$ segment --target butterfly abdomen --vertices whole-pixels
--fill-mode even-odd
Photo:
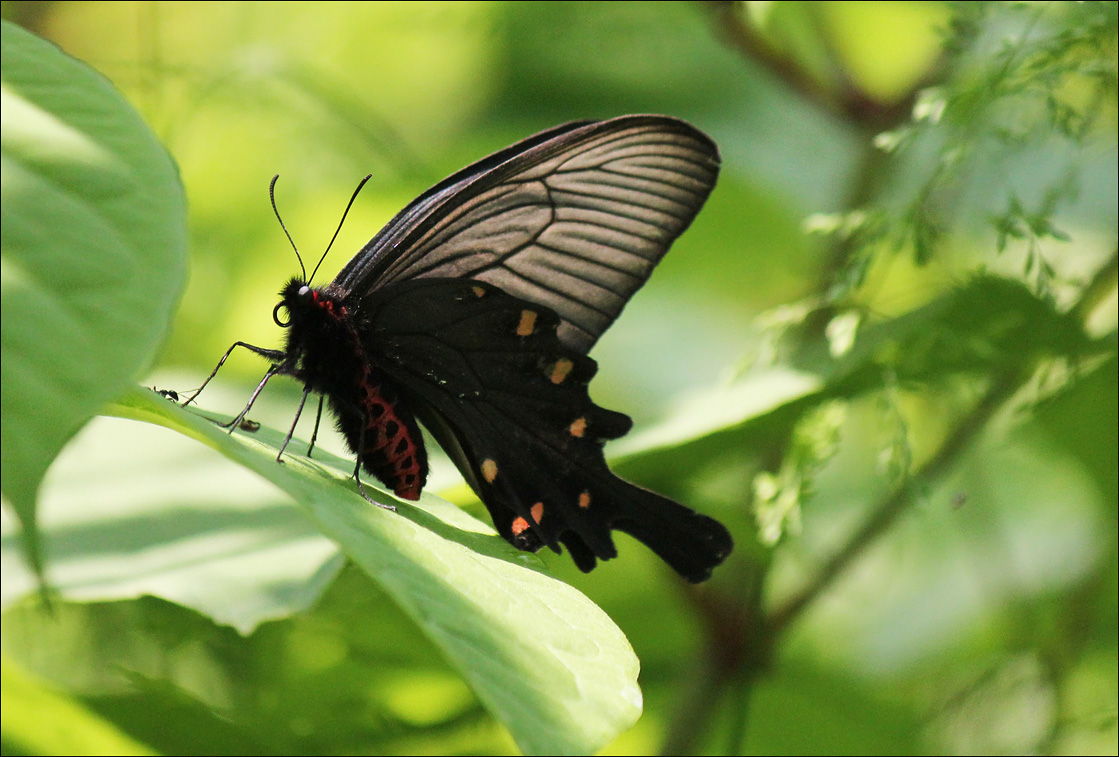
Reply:
[[[295,279],[282,291],[283,301],[290,314],[289,353],[303,356],[294,374],[314,390],[326,395],[337,420],[337,425],[362,467],[404,499],[417,500],[426,481],[427,461],[421,433],[413,414],[402,401],[392,381],[378,371],[359,335],[354,307],[326,290],[316,290]]]
[[[330,394],[331,406],[335,413],[339,430],[345,437],[352,451],[359,456],[363,467],[404,499],[418,500],[427,477],[426,453],[417,424],[409,409],[401,402],[390,382],[385,378],[375,379],[370,370],[368,375],[360,376],[354,385],[357,391],[353,402],[337,394]],[[355,404],[361,412],[352,411]]]

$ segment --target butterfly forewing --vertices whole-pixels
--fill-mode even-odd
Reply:
[[[431,191],[403,213],[339,274],[334,285],[359,296],[396,281],[418,278],[474,278],[494,284],[510,294],[553,310],[560,318],[560,341],[585,353],[611,323],[677,237],[689,225],[714,185],[718,169],[718,150],[707,137],[683,122],[661,117],[631,116],[604,122],[557,128],[549,139],[526,142],[529,147],[500,153],[503,160],[486,159],[439,191]]]

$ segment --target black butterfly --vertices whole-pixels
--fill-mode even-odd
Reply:
[[[283,351],[236,343],[274,362],[252,399],[274,374],[288,374],[303,382],[305,391],[327,396],[342,433],[362,466],[404,499],[418,500],[427,475],[426,453],[416,418],[430,430],[487,507],[500,534],[521,550],[566,547],[581,571],[617,555],[610,530],[622,530],[642,541],[688,581],[701,582],[732,550],[732,540],[721,523],[614,476],[605,463],[601,445],[630,431],[630,417],[594,405],[586,390],[597,364],[586,354],[700,209],[715,184],[720,162],[716,145],[686,122],[659,116],[627,116],[605,121],[569,123],[537,134],[459,171],[422,194],[380,231],[325,288],[311,288],[304,273],[284,286],[273,319],[288,331]]]

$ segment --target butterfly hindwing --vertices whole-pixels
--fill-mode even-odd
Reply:
[[[616,556],[611,530],[619,527],[644,542],[689,580],[703,580],[731,547],[723,526],[674,502],[617,478],[606,466],[601,444],[630,430],[629,417],[594,405],[586,386],[596,369],[594,361],[559,340],[560,319],[555,313],[482,282],[459,279],[418,279],[387,286],[362,299],[358,311],[368,341],[378,349],[379,369],[397,385],[407,401],[457,463],[490,512],[499,533],[520,549],[566,546],[580,569],[590,570],[598,560]]]

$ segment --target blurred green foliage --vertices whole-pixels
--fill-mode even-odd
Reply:
[[[609,753],[1115,752],[1117,747],[1117,455],[1116,270],[1119,188],[1117,164],[1116,3],[3,3],[3,15],[104,74],[142,115],[176,161],[189,205],[191,279],[146,384],[181,390],[197,385],[230,342],[278,343],[270,316],[278,288],[297,266],[267,203],[267,180],[278,172],[277,204],[305,257],[317,257],[358,179],[373,173],[323,268],[325,281],[393,214],[427,186],[478,157],[559,122],[648,111],[683,117],[716,139],[725,164],[708,205],[596,349],[595,400],[636,417],[639,430],[614,448],[618,472],[724,521],[736,536],[737,551],[704,587],[685,587],[645,550],[619,534],[619,558],[584,576],[563,556],[541,555],[545,569],[593,599],[624,632],[641,662],[642,719],[602,748]],[[276,488],[196,443],[152,425],[100,417],[79,433],[48,474],[38,501],[54,609],[40,606],[9,508],[3,509],[3,751],[7,753],[509,753],[518,746],[464,669],[386,587],[353,565]],[[224,369],[206,407],[235,412],[264,367],[243,355]],[[253,416],[278,429],[289,423],[300,388],[273,382]],[[481,514],[444,461],[429,487]],[[4,321],[21,317],[10,289],[6,120]],[[121,400],[113,413],[151,419],[171,413]]]

